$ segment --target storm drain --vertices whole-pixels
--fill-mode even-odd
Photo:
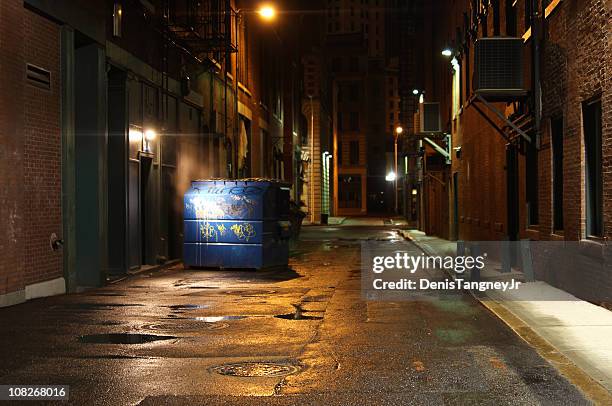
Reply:
[[[115,333],[109,334],[100,334],[86,335],[79,337],[79,341],[84,343],[105,344],[141,344],[164,340],[176,339],[178,337],[172,336],[144,334]]]
[[[223,375],[241,377],[276,377],[289,375],[297,372],[301,369],[294,365],[284,363],[262,362],[245,362],[241,363],[236,363],[217,366],[210,369],[213,372]]]

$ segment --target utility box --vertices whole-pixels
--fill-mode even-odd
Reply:
[[[289,214],[290,189],[288,184],[272,180],[246,179],[244,180],[203,180],[193,181],[184,198],[184,264],[188,266],[226,268],[248,268],[257,269],[288,266],[290,229]]]

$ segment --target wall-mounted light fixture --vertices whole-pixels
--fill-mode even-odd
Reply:
[[[113,6],[113,36],[116,37],[121,37],[122,33],[122,4],[119,2],[115,2]]]
[[[155,140],[157,136],[156,130],[152,129],[146,129],[144,133],[144,139],[143,148],[144,152],[152,152],[151,149],[151,145]]]
[[[449,47],[445,47],[441,52],[442,55],[446,57],[451,57],[453,54],[453,52],[451,48]]]
[[[388,173],[385,178],[386,181],[393,182],[396,180],[396,176],[395,172],[392,171]]]

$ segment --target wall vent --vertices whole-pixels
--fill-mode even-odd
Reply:
[[[50,71],[44,69],[28,63],[26,66],[26,79],[28,83],[32,85],[43,89],[50,90],[51,88],[51,75]]]

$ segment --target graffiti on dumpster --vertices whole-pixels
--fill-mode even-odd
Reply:
[[[205,224],[200,225],[200,229],[201,235],[206,241],[209,241],[214,239],[214,241],[218,241],[218,238],[217,231],[214,226],[208,223],[203,223]]]
[[[255,237],[256,233],[252,225],[248,223],[244,224],[235,224],[231,226],[231,229],[239,240],[243,240],[248,242],[250,238]]]
[[[204,198],[200,196],[195,196],[188,205],[192,208],[197,219],[218,219],[230,217],[231,218],[243,218],[252,216],[257,205],[257,201],[246,196],[239,196],[233,195],[226,199],[218,198]]]

